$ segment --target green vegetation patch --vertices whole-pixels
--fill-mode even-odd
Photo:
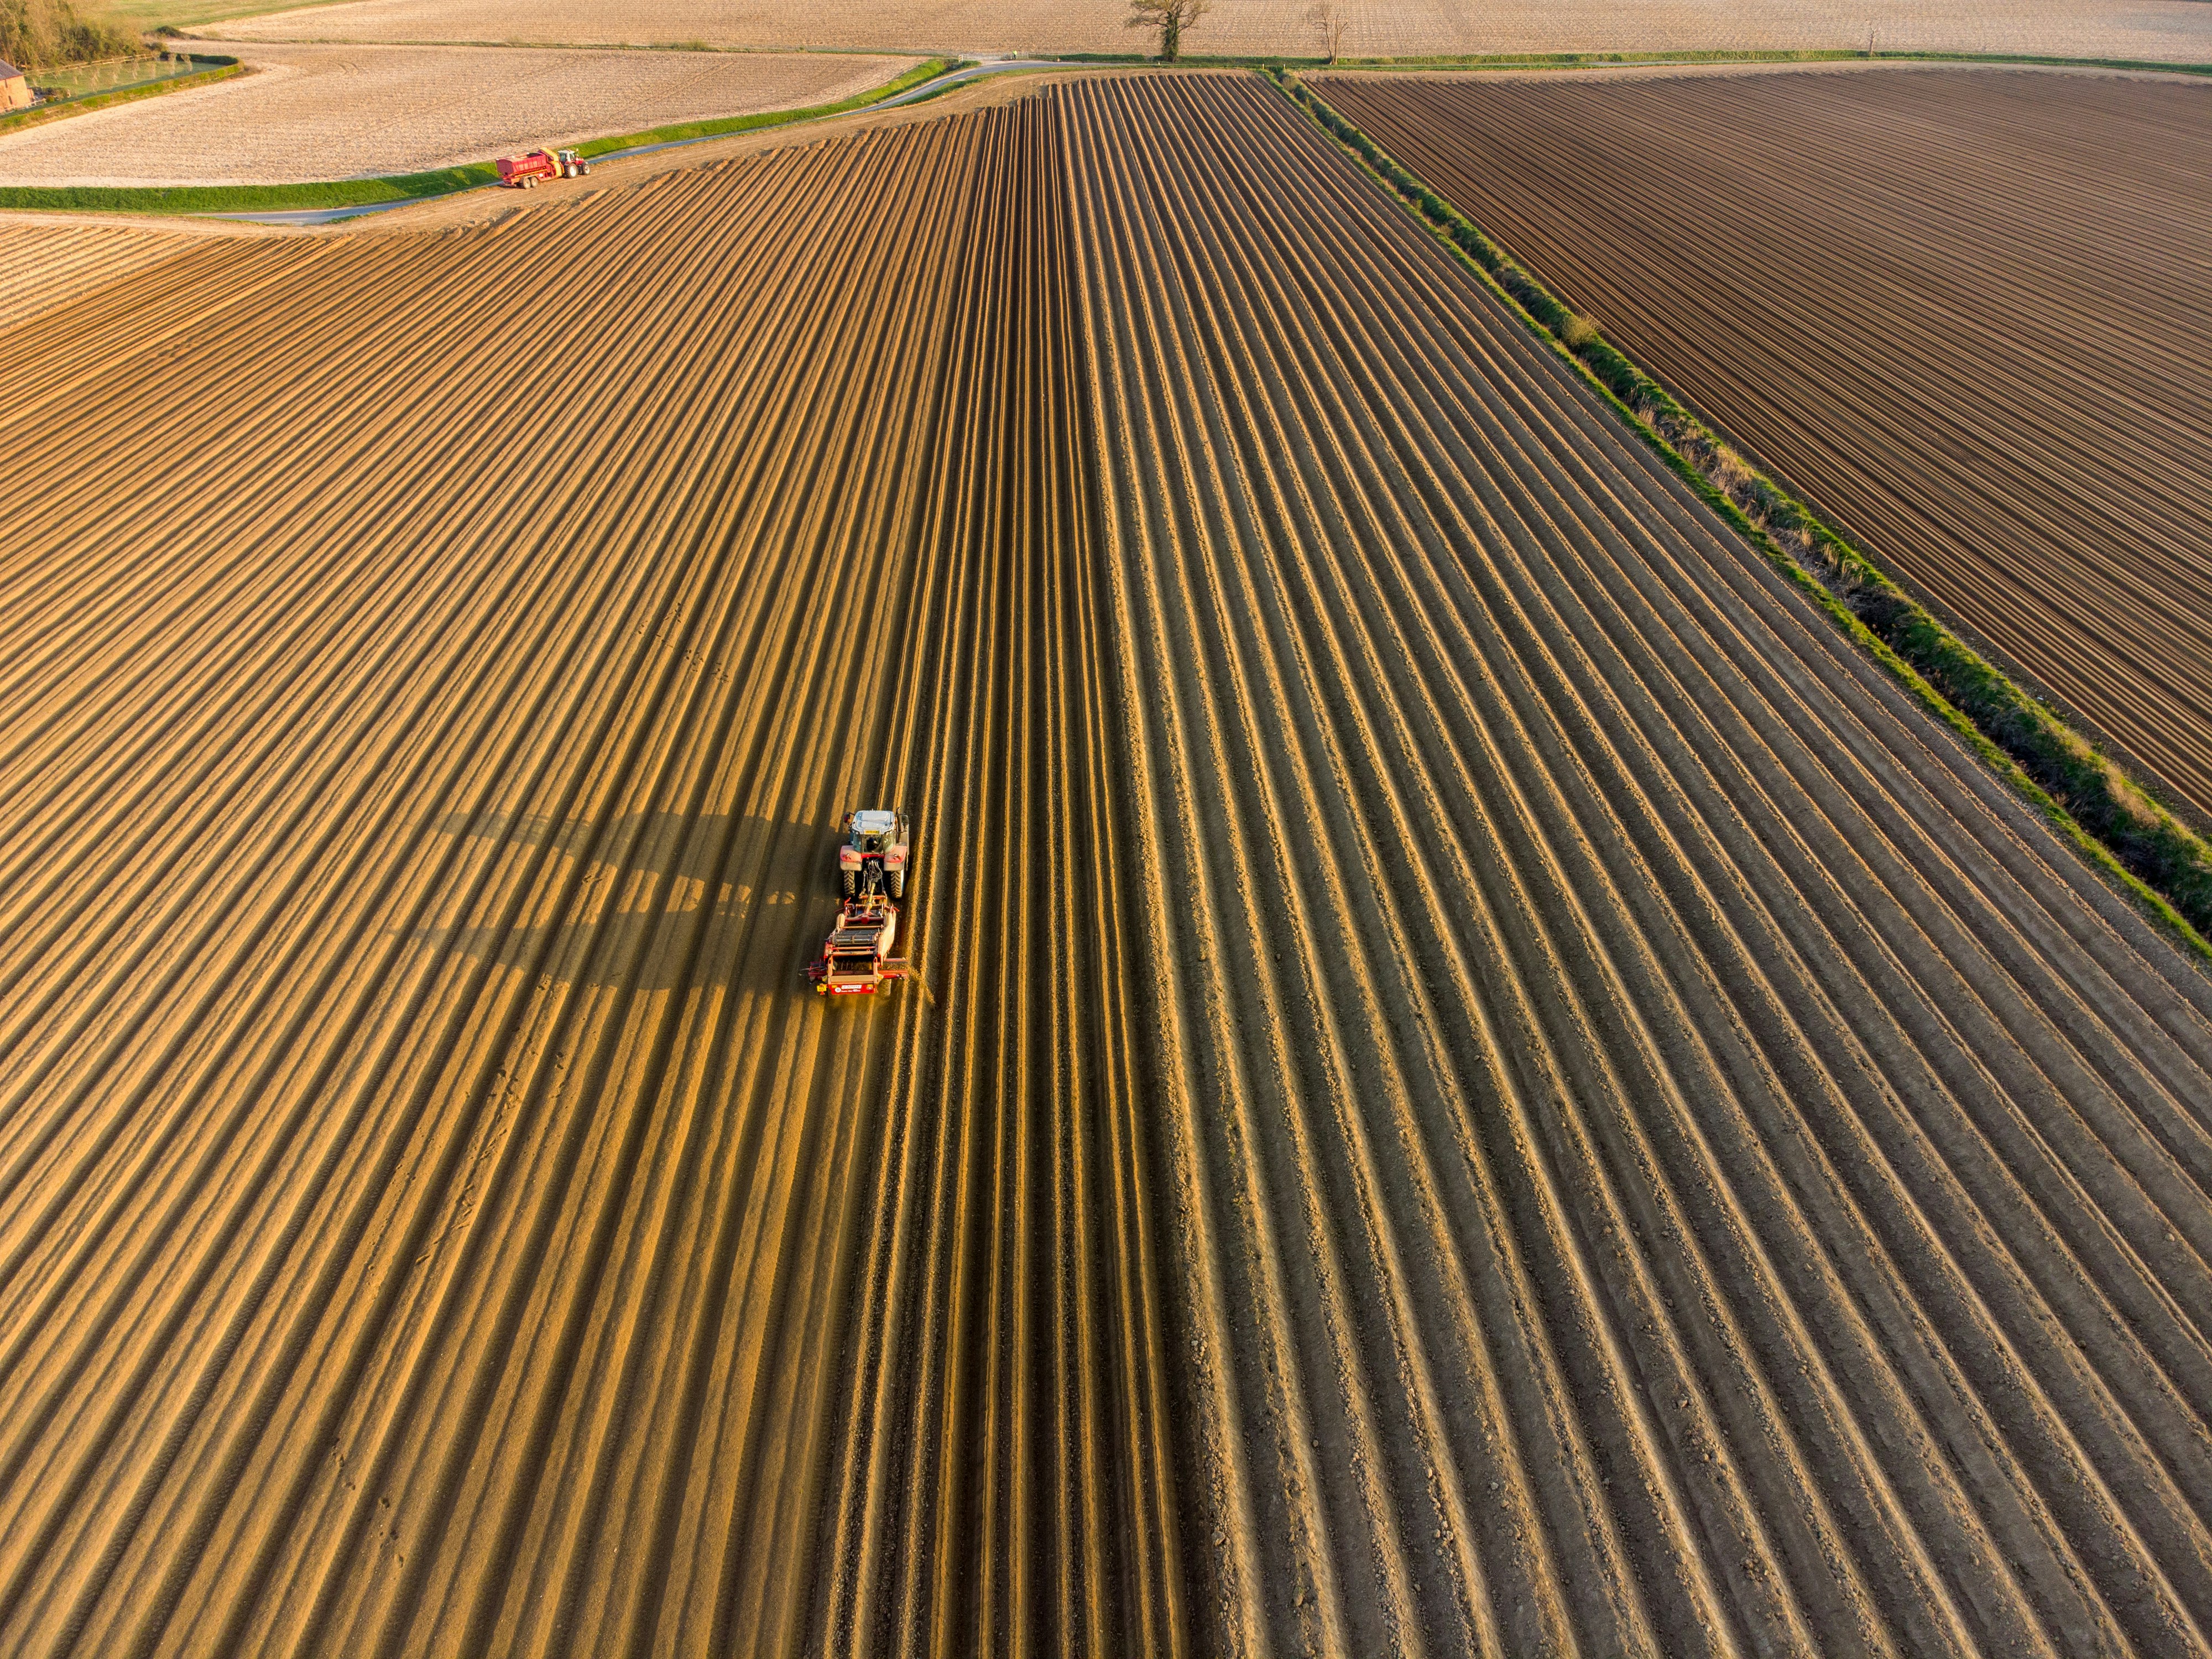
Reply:
[[[98,9],[81,10],[69,0],[0,0],[0,58],[29,73],[34,82],[43,79],[43,73],[67,65],[122,58],[143,50],[137,32]]]
[[[177,78],[194,72],[194,61],[184,55],[141,53],[132,56],[40,70],[34,77],[43,94],[52,98],[73,100],[131,89],[145,84]]]
[[[302,0],[104,0],[108,15],[137,28],[167,33],[191,32],[204,26],[301,8]],[[345,3],[347,0],[309,0],[309,3],[332,4]]]
[[[1925,706],[1952,727],[2091,862],[2201,958],[2212,959],[2212,844],[2182,823],[2117,763],[1959,638],[1847,538],[1742,458],[1458,211],[1294,77],[1277,69],[1270,76],[1322,129],[1353,153],[1563,356],[1572,362],[1679,477]]]

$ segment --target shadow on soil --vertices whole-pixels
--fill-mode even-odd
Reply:
[[[428,826],[448,842],[440,849],[445,872],[434,914],[453,920],[406,930],[410,939],[559,984],[617,987],[647,992],[719,988],[758,993],[804,990],[801,969],[836,916],[836,816],[817,821],[653,811],[598,820],[489,812],[444,814]]]

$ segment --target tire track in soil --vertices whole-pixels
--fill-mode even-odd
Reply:
[[[1672,481],[1539,344],[1267,88],[1243,80],[1177,76],[1054,90],[1070,131],[1127,731],[1133,818],[1181,1321],[1195,1339],[1181,1389],[1194,1606],[1224,1610],[1217,1645],[1237,1651],[2203,1652],[2212,1615],[2206,1449],[2209,999],[2203,981]]]

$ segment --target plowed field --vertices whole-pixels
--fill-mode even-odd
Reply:
[[[796,1632],[1011,1620],[1140,1651],[1169,1568],[1152,1412],[1158,1312],[1141,1285],[1119,946],[1094,928],[1024,950],[1016,930],[1097,910],[1109,862],[1060,856],[1067,838],[1101,847],[1094,654],[1069,428],[1074,390],[1047,106],[1036,102],[672,179],[466,236],[207,241],[6,334],[41,392],[0,415],[24,502],[5,564],[4,1112],[0,1112],[0,1651],[764,1651]],[[836,816],[859,797],[897,799],[915,818],[917,984],[887,1007],[825,1010],[796,977],[835,913],[826,875]],[[555,327],[488,328],[487,297]]]
[[[1513,86],[1332,76],[1324,95],[1498,236],[1537,273],[1866,546],[2104,732],[2199,810],[2212,812],[2212,87],[2104,77],[1954,71]]]
[[[1513,321],[1261,83],[1236,76],[1103,81],[546,207],[484,232],[199,241],[0,331],[37,393],[0,414],[21,485],[0,582],[0,1647],[43,1652],[1839,1651],[2202,1652],[2212,1611],[2212,990],[1658,469]],[[797,976],[828,918],[836,814],[864,796],[915,814],[914,981],[875,1005],[823,1006]],[[484,291],[562,327],[486,331]]]

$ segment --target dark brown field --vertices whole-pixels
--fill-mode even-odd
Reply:
[[[1328,76],[1317,85],[1342,112],[1454,201],[1628,351],[1859,541],[2200,810],[2212,811],[2212,86],[2027,72],[1896,71],[1559,82]]]
[[[0,572],[0,1643],[7,1655],[2212,1655],[2212,985],[1675,480],[1528,331],[1255,76],[1121,76],[537,205],[489,229],[174,240],[136,259],[64,239],[58,265],[98,272],[0,328],[36,393],[0,416],[20,495]],[[830,915],[837,811],[894,798],[916,822],[913,979],[883,1001],[824,1006],[798,971]]]

